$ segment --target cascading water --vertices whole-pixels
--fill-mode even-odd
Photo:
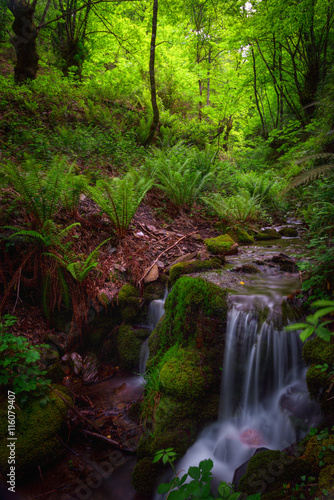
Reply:
[[[264,447],[271,449],[284,449],[307,431],[312,424],[317,425],[318,407],[309,401],[305,380],[305,369],[301,356],[301,342],[298,335],[284,332],[282,327],[276,327],[274,317],[261,322],[257,319],[251,299],[259,301],[259,297],[249,297],[247,302],[244,296],[231,296],[232,302],[228,317],[221,390],[219,420],[203,431],[196,442],[187,452],[178,465],[178,469],[188,470],[189,466],[196,466],[204,458],[212,458],[214,465],[213,474],[217,482],[221,480],[231,482],[236,468],[251,457],[257,448]]]
[[[150,302],[148,309],[148,314],[147,327],[152,331],[154,330],[164,313],[164,307],[165,301],[168,295],[168,290],[166,286],[163,298],[154,300]],[[139,372],[142,376],[145,372],[146,365],[149,354],[148,339],[143,342],[140,353],[139,366]]]

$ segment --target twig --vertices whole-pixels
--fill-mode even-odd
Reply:
[[[145,232],[146,232],[156,240],[157,238],[154,234],[149,231],[139,222],[138,223],[142,228]]]
[[[69,451],[75,455],[77,456],[81,456],[73,450],[67,445],[63,441],[57,434],[56,436],[57,438],[62,445],[63,446]]]
[[[74,412],[81,418],[98,432],[99,432],[99,429],[90,421],[85,417],[72,405],[61,395],[59,391],[50,387],[52,391],[56,393]]]
[[[145,272],[141,279],[138,282],[139,287],[141,283],[146,276],[157,262],[164,253],[171,249],[183,240],[183,239],[196,233],[198,231],[195,231],[193,232],[183,236],[172,245],[159,254],[158,256],[152,264]]]
[[[100,439],[106,442],[120,450],[132,453],[135,451],[128,448],[123,447],[122,444],[105,436],[99,433],[96,433],[83,429],[82,432],[93,437]]]

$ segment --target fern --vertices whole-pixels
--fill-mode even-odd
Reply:
[[[41,228],[46,221],[54,218],[55,213],[60,209],[59,200],[61,199],[64,187],[66,161],[57,156],[48,169],[44,169],[41,165],[37,164],[35,160],[26,158],[24,164],[21,169],[12,164],[5,166],[5,174],[8,180],[14,189],[20,196],[21,201],[32,220],[34,227]]]
[[[71,166],[64,180],[61,199],[63,206],[72,214],[76,213],[79,205],[80,199],[80,195],[84,192],[87,185],[87,178],[83,175],[75,175],[73,172],[73,166]]]
[[[332,162],[326,162],[322,165],[318,166],[300,174],[292,180],[288,186],[283,192],[284,193],[292,189],[297,188],[305,184],[307,184],[313,181],[330,170],[334,168],[334,161]],[[300,163],[309,160],[330,160],[334,160],[334,153],[319,153],[317,154],[311,155],[302,159],[296,163]]]
[[[99,205],[102,210],[110,219],[115,225],[117,233],[121,238],[125,236],[128,227],[132,219],[136,212],[139,205],[147,192],[152,186],[153,182],[142,177],[141,178],[134,172],[129,172],[122,178],[115,177],[110,180],[98,180],[95,187],[87,186],[86,190],[93,200]]]
[[[259,173],[251,171],[247,173],[240,176],[241,182],[252,198],[257,198],[258,202],[265,200],[269,195],[273,187],[277,181],[268,179],[267,175],[259,177]]]
[[[243,190],[239,195],[233,196],[225,199],[220,193],[214,193],[212,198],[206,197],[202,197],[202,200],[216,212],[218,216],[232,224],[256,220],[259,216],[261,210],[260,205],[260,197],[252,197],[247,191]]]

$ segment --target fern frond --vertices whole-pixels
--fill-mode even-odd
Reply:
[[[328,171],[334,168],[334,163],[329,163],[331,164],[322,165],[318,167],[312,169],[299,175],[294,179],[290,183],[283,191],[283,194],[287,192],[292,189],[296,188],[313,181],[317,178],[324,174]]]

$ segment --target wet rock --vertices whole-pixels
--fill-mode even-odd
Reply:
[[[82,372],[82,376],[84,384],[88,384],[94,382],[96,382],[98,378],[98,371],[99,363],[97,357],[94,353],[90,352],[85,357],[83,361]]]
[[[295,273],[299,270],[298,269],[294,260],[287,255],[283,253],[280,253],[280,254],[273,256],[271,260],[273,263],[278,264],[281,271],[286,272]]]
[[[249,264],[243,264],[243,265],[236,268],[232,269],[233,272],[237,272],[249,274],[255,274],[260,273],[260,271],[255,265]]]
[[[262,241],[270,240],[275,239],[280,239],[281,237],[281,235],[273,228],[269,229],[265,229],[255,235],[255,240]]]
[[[298,237],[298,232],[294,227],[288,226],[290,227],[284,227],[282,228],[278,231],[281,236],[286,237]]]
[[[43,347],[41,347],[41,355],[40,362],[44,364],[47,368],[48,367],[55,363],[59,360],[59,355],[58,351],[56,347],[52,345],[46,345]]]
[[[251,459],[248,460],[242,464],[235,470],[233,478],[232,483],[235,487],[237,490],[240,481],[242,477],[246,474],[247,470],[247,467]],[[264,451],[268,450],[267,448],[263,447],[256,449],[252,457],[261,452]]]

